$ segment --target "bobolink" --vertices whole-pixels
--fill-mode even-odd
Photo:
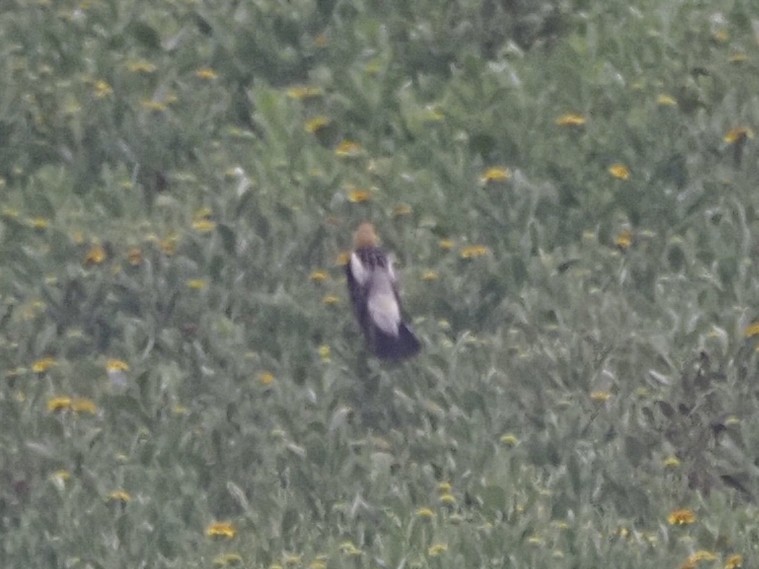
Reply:
[[[360,225],[354,235],[354,249],[346,266],[346,273],[349,292],[356,316],[370,350],[379,358],[395,360],[411,357],[419,352],[421,345],[409,326],[402,320],[401,306],[396,277],[393,270],[392,261],[378,245],[378,240],[373,224],[366,222]]]

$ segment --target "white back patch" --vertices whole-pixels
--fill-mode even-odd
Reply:
[[[371,271],[366,269],[361,261],[358,257],[355,252],[351,254],[350,263],[350,270],[353,277],[360,286],[365,286],[370,278]]]
[[[375,325],[386,334],[398,337],[398,331],[401,320],[399,306],[393,293],[389,291],[370,294],[368,301],[368,311],[371,318]]]

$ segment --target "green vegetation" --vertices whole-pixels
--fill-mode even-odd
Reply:
[[[759,122],[759,8],[751,1],[423,0],[248,0],[241,2],[113,0],[8,0],[0,14],[0,503],[0,566],[9,568],[232,567],[300,569],[505,567],[728,568],[754,565],[759,541],[759,390],[757,382],[759,204],[756,129]],[[367,356],[349,307],[339,260],[358,222],[372,219],[401,268],[404,302],[425,348],[420,358],[386,367]]]

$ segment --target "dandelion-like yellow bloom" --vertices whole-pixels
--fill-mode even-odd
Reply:
[[[439,248],[446,251],[452,250],[455,246],[455,241],[451,239],[441,239],[438,243]]]
[[[170,256],[174,255],[176,252],[178,241],[178,237],[172,234],[163,239],[159,241],[159,248],[165,255]]]
[[[94,83],[93,91],[95,98],[99,99],[103,99],[108,97],[113,94],[113,90],[110,84],[103,80],[99,80]]]
[[[435,281],[439,279],[439,274],[437,271],[433,270],[426,270],[422,273],[421,278],[421,280],[426,282],[430,282]]]
[[[519,443],[519,439],[515,435],[511,433],[505,433],[500,438],[500,443],[510,447],[514,447]]]
[[[140,105],[143,109],[154,112],[163,112],[167,110],[168,106],[165,102],[159,101],[152,99],[144,99],[140,101]]]
[[[329,362],[331,359],[331,347],[327,345],[323,345],[318,348],[318,352],[320,359],[324,362]]]
[[[71,408],[72,398],[65,396],[59,396],[48,399],[47,404],[47,408],[48,412],[56,412],[69,410]]]
[[[748,55],[744,52],[733,52],[728,58],[729,63],[737,64],[746,62],[748,59]]]
[[[412,213],[412,209],[410,205],[403,203],[401,203],[394,206],[392,212],[393,216],[398,217],[407,216]]]
[[[339,299],[340,298],[335,295],[325,295],[322,299],[323,304],[327,305],[328,306],[333,306],[339,304]]]
[[[460,251],[460,257],[463,259],[472,259],[484,256],[489,253],[489,248],[483,245],[477,244],[463,247]]]
[[[37,230],[41,230],[45,229],[49,226],[50,222],[47,218],[37,216],[30,219],[29,222],[32,228]]]
[[[47,371],[51,368],[57,365],[55,358],[49,357],[44,357],[33,362],[31,368],[34,373],[43,373]]]
[[[214,558],[213,563],[214,565],[219,567],[236,566],[242,564],[243,560],[239,554],[235,553],[225,553],[221,554]]]
[[[445,543],[434,543],[427,549],[428,556],[433,557],[437,557],[445,553],[448,549],[448,545]]]
[[[448,506],[455,505],[457,501],[454,495],[450,493],[444,493],[439,496],[440,503],[443,505]]]
[[[712,561],[716,560],[716,555],[709,551],[703,550],[699,550],[688,556],[679,569],[694,569],[703,561]]]
[[[111,491],[108,496],[108,501],[116,502],[120,502],[124,504],[128,503],[132,498],[129,493],[122,489]]]
[[[62,483],[70,479],[71,473],[64,469],[59,469],[51,474],[51,478],[52,478]]]
[[[157,67],[153,64],[145,60],[133,60],[126,63],[128,71],[135,73],[152,74],[157,70]]]
[[[743,556],[740,554],[733,554],[728,557],[724,565],[724,569],[737,569],[743,567]]]
[[[262,385],[266,386],[270,385],[274,382],[275,378],[274,374],[268,371],[263,371],[258,374],[258,380]]]
[[[666,457],[663,461],[663,467],[670,469],[674,469],[679,467],[681,463],[679,459],[675,456],[671,455]]]
[[[750,338],[759,335],[759,321],[756,321],[747,326],[744,332],[745,337]]]
[[[431,520],[435,518],[435,514],[433,510],[427,507],[421,507],[416,510],[416,516],[424,520]]]
[[[555,120],[555,124],[559,126],[583,126],[587,121],[586,117],[580,114],[574,113],[567,113],[562,115]]]
[[[218,74],[213,69],[208,67],[203,67],[205,68],[200,68],[195,71],[195,77],[204,80],[212,80],[217,78]]]
[[[358,188],[350,188],[347,192],[347,198],[349,202],[354,203],[363,203],[372,200],[372,194],[370,190]]]
[[[354,141],[348,140],[344,140],[338,144],[335,150],[335,154],[339,157],[354,157],[359,155],[362,151],[362,147],[360,143]]]
[[[754,139],[754,133],[751,128],[743,126],[739,126],[731,129],[726,132],[723,138],[724,142],[728,144],[732,144],[741,143],[748,139]]]
[[[321,87],[304,85],[296,85],[287,89],[286,93],[289,98],[297,100],[303,100],[317,97],[322,95]]]
[[[631,174],[629,169],[626,165],[619,163],[615,163],[608,168],[609,174],[615,178],[625,181],[629,179]]]
[[[70,403],[70,407],[72,411],[79,413],[84,413],[95,414],[97,411],[97,407],[94,401],[90,399],[86,398],[73,398]]]
[[[207,286],[207,281],[204,279],[188,279],[187,284],[188,288],[195,290],[204,290]]]
[[[231,539],[235,537],[237,532],[235,525],[233,523],[226,521],[218,521],[210,524],[206,529],[205,534],[210,538],[220,538]]]
[[[667,94],[659,94],[656,101],[659,106],[668,106],[673,107],[677,106],[677,102],[675,98]]]
[[[590,393],[590,399],[595,402],[604,402],[608,401],[611,397],[611,393],[607,391],[601,390],[595,390]]]
[[[91,247],[85,255],[84,264],[88,266],[102,264],[107,258],[107,253],[105,249],[102,245],[96,244]]]
[[[127,363],[119,359],[111,358],[106,361],[106,370],[109,372],[128,371],[129,367]]]
[[[315,134],[320,131],[327,127],[332,122],[328,117],[319,115],[307,120],[305,124],[305,130],[311,134]]]
[[[670,525],[688,525],[694,523],[697,519],[695,514],[692,510],[688,509],[678,509],[673,511],[668,515],[667,520]]]
[[[629,249],[632,244],[633,240],[633,234],[629,229],[625,229],[619,232],[614,239],[614,243],[617,247],[623,251]]]
[[[207,219],[199,219],[192,222],[193,229],[199,233],[203,234],[212,232],[216,228],[216,224],[214,221]]]
[[[320,269],[316,269],[310,273],[309,278],[312,282],[320,283],[325,281],[329,279],[329,275],[327,271]]]
[[[323,560],[318,559],[313,561],[308,565],[308,569],[327,569],[327,565],[325,561]]]
[[[361,555],[362,551],[358,548],[350,541],[345,541],[340,544],[338,548],[340,552],[346,555],[351,556],[356,556]]]
[[[480,179],[481,183],[485,184],[493,182],[505,182],[511,178],[511,173],[510,169],[500,166],[488,168],[482,175]]]
[[[139,266],[142,262],[143,258],[141,249],[138,247],[130,247],[127,253],[127,259],[128,263],[132,266]]]
[[[342,251],[335,257],[335,266],[343,266],[347,265],[350,260],[351,253],[348,251]]]

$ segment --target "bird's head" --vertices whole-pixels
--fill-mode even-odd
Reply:
[[[379,242],[374,226],[369,222],[363,222],[358,227],[353,236],[353,244],[355,249],[358,249],[366,247],[376,247]]]

